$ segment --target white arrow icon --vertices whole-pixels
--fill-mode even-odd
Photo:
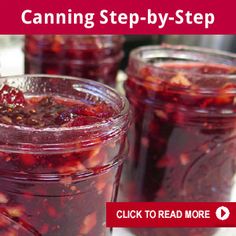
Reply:
[[[219,207],[216,211],[216,216],[218,219],[223,221],[228,219],[230,215],[230,212],[228,208],[223,206]]]

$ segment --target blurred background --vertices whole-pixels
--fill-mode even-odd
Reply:
[[[144,36],[140,35],[136,35],[134,36],[126,36],[125,51],[126,52],[125,57],[123,61],[122,66],[125,67],[127,62],[128,57],[128,53],[134,48],[142,45],[159,44],[165,43],[170,44],[179,44],[193,46],[198,46],[229,51],[234,52],[236,52],[236,35],[159,35],[150,35]]]
[[[125,56],[122,61],[121,65],[121,69],[125,68],[127,64],[128,58],[129,53],[132,49],[142,45],[149,45],[166,43],[171,44],[182,44],[192,46],[199,46],[211,48],[224,50],[232,52],[236,52],[236,35],[131,35],[125,36],[126,40],[124,46]],[[23,54],[24,36],[20,35],[0,35],[0,74],[3,75],[22,74],[24,71],[24,56]]]

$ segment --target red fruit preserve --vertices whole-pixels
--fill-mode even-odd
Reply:
[[[126,133],[129,122],[129,113],[127,100],[109,87],[93,81],[71,77],[65,77],[37,75],[27,76],[3,77],[0,80],[1,87],[0,92],[0,236],[106,236],[105,215],[105,202],[110,201],[115,201],[124,157],[126,156]]]
[[[116,77],[120,62],[123,57],[123,48],[124,38],[119,35],[43,35],[28,35],[25,39],[25,72],[28,74],[36,74],[40,73],[51,74],[59,74],[75,76],[95,80],[115,87]]]
[[[232,190],[235,183],[236,163],[236,81],[236,59],[235,55],[198,48],[193,48],[177,46],[149,46],[136,49],[131,54],[127,71],[128,79],[125,86],[126,92],[134,113],[134,122],[130,134],[131,146],[129,159],[126,168],[123,187],[125,200],[130,201],[179,202],[205,202],[232,201]],[[143,229],[134,229],[135,235],[146,236],[211,236],[218,230],[202,228],[155,229],[149,228]]]

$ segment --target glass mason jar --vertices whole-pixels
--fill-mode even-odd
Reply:
[[[27,35],[25,39],[25,72],[31,74],[43,73],[46,74],[59,74],[75,76],[99,81],[112,86],[115,86],[116,78],[120,62],[123,57],[123,49],[124,37],[119,35]]]
[[[134,121],[130,133],[130,154],[127,164],[124,178],[126,182],[122,185],[125,201],[180,202],[204,202],[233,201],[236,197],[235,187],[234,183],[236,170],[236,93],[236,55],[194,47],[162,45],[164,46],[148,46],[137,48],[131,53],[127,70],[128,79],[125,85],[126,93],[134,113]],[[192,228],[164,229],[142,228],[134,230],[137,236],[167,236],[210,236],[216,233],[217,229]]]
[[[92,81],[71,77],[36,75],[26,75],[24,76],[4,77],[0,78],[0,84],[13,86],[24,92],[25,96],[31,98],[48,95],[66,99],[91,102],[98,101],[107,103],[116,109],[117,114],[106,120],[92,124],[73,127],[53,127],[37,128],[10,124],[9,117],[6,124],[0,123],[0,236],[7,236],[37,236],[84,236],[102,236],[106,234],[105,217],[105,202],[110,201],[115,201],[123,162],[126,152],[126,133],[129,122],[129,106],[127,100],[112,89],[102,84]],[[0,120],[4,119],[4,115],[0,107]],[[20,115],[20,113],[13,112],[14,108],[9,107],[9,112]],[[14,114],[10,119],[15,120]]]

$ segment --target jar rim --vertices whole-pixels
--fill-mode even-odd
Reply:
[[[101,40],[102,46],[98,47],[103,49],[110,48],[115,45],[115,40],[114,43],[111,39],[119,40],[119,43],[122,45],[125,41],[125,37],[122,35],[114,35],[107,34],[103,35],[26,35],[27,38],[33,38],[34,40],[35,36],[37,40],[40,40],[39,36],[44,37],[52,36],[54,37],[59,36],[66,37],[66,39],[67,39],[72,36],[74,37],[72,38],[79,38],[84,39],[88,38],[95,39],[97,38]],[[79,45],[75,46],[77,47],[71,47],[73,48],[68,47],[65,41],[63,41],[62,40],[61,45],[64,45],[64,48],[67,49],[83,50],[84,49],[93,49],[97,48],[98,44],[91,43],[87,43]],[[43,47],[48,45],[48,43],[44,43],[40,41],[39,44],[42,48]],[[96,48],[95,46],[96,44]]]
[[[163,44],[161,45],[141,46],[142,47],[135,48],[130,54],[130,59],[140,64],[142,64],[159,71],[162,72],[172,73],[177,71],[175,71],[170,69],[164,68],[162,66],[151,63],[146,61],[141,57],[141,53],[145,51],[150,50],[153,54],[153,51],[160,51],[162,50],[171,51],[171,50],[176,52],[180,51],[194,53],[198,53],[208,55],[216,56],[230,60],[235,63],[232,67],[236,69],[236,54],[230,52],[226,52],[221,50],[212,49],[201,47],[194,46],[176,45]],[[210,74],[204,74],[204,77],[215,77],[217,74],[217,77],[225,76],[225,74],[216,73],[212,73]],[[199,75],[203,75],[202,73],[189,71],[191,72],[184,72],[184,74]],[[236,78],[236,74],[227,74],[227,77],[232,78]],[[213,62],[213,64],[229,66],[231,66],[226,64],[216,63]],[[187,62],[187,58],[183,56],[183,58],[177,58],[180,59],[185,59]],[[198,61],[196,62],[200,62],[202,61]],[[208,63],[210,62],[205,62]]]
[[[142,97],[142,102],[149,104],[155,104],[155,106],[162,106],[163,102],[167,102],[173,105],[174,109],[178,111],[192,113],[192,115],[205,116],[214,118],[217,116],[228,118],[235,117],[235,109],[225,106],[199,107],[196,102],[202,99],[209,99],[208,102],[215,99],[227,98],[234,103],[236,94],[236,54],[207,48],[176,45],[164,45],[159,46],[144,46],[136,49],[131,53],[129,63],[127,70],[129,78],[125,85],[128,92],[129,90],[128,82],[132,81],[133,84],[143,87],[151,91]],[[195,65],[201,65],[205,66],[210,65],[214,70],[214,64],[219,69],[204,73],[194,73],[195,71],[190,69],[194,64],[194,62],[198,62]],[[162,52],[164,53],[159,55],[159,59],[166,59],[163,63],[161,62],[154,65],[151,63],[150,58],[146,61],[141,57],[155,55],[155,50]],[[184,63],[189,64],[187,70],[179,70],[174,65],[178,60],[180,54],[180,61],[184,66]],[[165,62],[170,65],[171,68],[163,66]],[[164,97],[166,99],[168,95],[172,99],[160,100]],[[142,54],[142,52],[149,51],[150,54]],[[178,99],[174,100],[176,96]],[[204,59],[202,61],[198,59]],[[231,75],[231,69],[233,70]],[[132,87],[130,91],[132,92]]]
[[[103,129],[108,130],[110,129],[109,133],[109,137],[112,138],[116,136],[122,132],[122,128],[126,129],[130,121],[129,107],[129,103],[126,97],[121,95],[114,89],[104,84],[91,80],[87,79],[61,75],[32,74],[27,74],[23,75],[19,75],[9,76],[0,77],[0,81],[11,79],[28,78],[28,79],[41,78],[53,78],[57,79],[70,80],[77,83],[79,85],[83,84],[92,88],[94,88],[94,93],[99,92],[105,92],[108,94],[112,94],[115,98],[119,99],[121,105],[119,108],[118,113],[114,115],[103,121],[88,125],[84,125],[72,127],[49,127],[39,128],[23,126],[15,125],[9,125],[0,123],[0,132],[11,131],[17,133],[25,134],[29,133],[37,136],[42,135],[46,136],[49,135],[53,135],[70,133],[71,135],[80,133],[88,134],[91,130],[101,132],[93,137],[95,141],[92,141],[81,136],[81,143],[83,143],[85,147],[97,144],[95,139],[105,137],[103,136],[108,135],[102,131]],[[56,148],[60,153],[64,148],[66,153],[70,149],[75,149],[75,142],[51,143],[50,144],[44,143],[36,143],[32,141],[31,143],[27,143],[27,147],[21,148],[22,143],[3,145],[0,144],[0,149],[4,149],[8,147],[5,146],[10,146],[11,152],[17,151],[20,149],[26,151],[32,151],[33,153],[37,152],[37,149],[46,151],[55,151]],[[115,127],[112,130],[111,127]],[[66,144],[66,147],[62,146]],[[34,148],[32,149],[31,144]]]

